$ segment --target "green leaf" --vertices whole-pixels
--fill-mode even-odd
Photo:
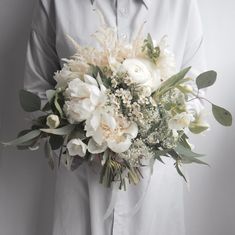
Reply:
[[[188,140],[188,136],[184,133],[180,138],[179,143],[184,147],[191,150],[191,146],[189,144],[187,140]]]
[[[47,98],[49,102],[53,99],[56,93],[56,91],[54,90],[47,90],[46,93]]]
[[[63,112],[61,107],[59,103],[59,98],[58,93],[56,93],[54,101],[54,104],[61,117],[63,117]]]
[[[187,180],[183,173],[182,172],[180,168],[180,165],[178,161],[175,163],[175,165],[176,169],[179,175],[183,177],[183,178],[187,183]]]
[[[19,95],[20,103],[25,112],[32,112],[40,110],[41,106],[41,100],[37,95],[33,93],[22,89],[21,91],[20,89]]]
[[[189,156],[184,155],[180,155],[181,162],[185,164],[190,163],[196,163],[205,165],[209,166],[207,165],[209,164],[195,157],[190,156],[188,155]]]
[[[51,110],[51,106],[50,102],[47,102],[42,109],[42,111],[47,112],[45,111],[50,111]]]
[[[161,52],[159,46],[155,47],[154,46],[152,38],[150,34],[148,34],[146,39],[144,40],[144,44],[142,48],[142,51],[146,51],[147,56],[151,59],[153,63],[157,63],[156,62],[159,57]]]
[[[60,148],[63,144],[64,140],[63,136],[57,135],[51,135],[49,139],[49,142],[51,146],[52,150],[55,150]]]
[[[190,149],[184,147],[183,145],[179,144],[173,149],[180,155],[183,155],[195,158],[196,157],[200,157],[205,156],[204,154],[200,154],[192,152]]]
[[[203,156],[202,154],[198,154],[191,151],[191,150],[184,147],[180,145],[178,145],[171,153],[174,159],[179,160],[179,158],[181,162],[185,164],[190,163],[196,163],[205,165],[209,165],[207,163],[203,161],[198,159],[198,157],[202,157]]]
[[[158,160],[164,164],[165,164],[163,160],[162,161],[161,156],[166,156],[169,152],[171,150],[168,149],[164,149],[166,150],[160,150],[154,151],[154,158]]]
[[[73,130],[74,129],[74,125],[68,125],[60,128],[54,129],[39,129],[43,132],[56,135],[66,135],[70,134]]]
[[[54,168],[54,157],[52,149],[48,140],[48,138],[45,143],[44,151],[45,153],[46,158],[48,158],[48,163],[51,169],[53,170]]]
[[[199,134],[205,131],[210,127],[206,126],[201,126],[190,124],[189,129],[192,133],[197,134]]]
[[[17,149],[20,150],[30,150],[28,149],[32,150],[32,148],[36,150],[37,148],[38,150],[39,145],[40,135],[35,138],[23,143],[19,145],[17,145]],[[33,130],[22,130],[22,132],[21,130],[17,136],[18,138],[32,131]]]
[[[156,99],[165,93],[173,88],[178,86],[184,78],[188,72],[191,68],[192,67],[187,67],[178,73],[174,75],[162,83],[159,89],[155,92],[154,97]]]
[[[232,117],[231,113],[227,110],[214,104],[212,104],[212,112],[214,117],[221,125],[226,126],[231,126],[232,124]]]
[[[196,82],[198,89],[206,88],[207,87],[211,86],[215,83],[217,75],[217,73],[216,72],[211,70],[212,71],[208,71],[201,74],[196,78]]]
[[[8,146],[15,146],[20,145],[29,141],[37,137],[41,134],[41,131],[39,130],[35,130],[31,131],[27,133],[26,134],[19,137],[14,140],[10,141],[11,142],[2,143],[3,145]]]

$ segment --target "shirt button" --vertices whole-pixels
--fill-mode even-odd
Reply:
[[[127,34],[123,33],[121,33],[121,38],[126,39],[127,39]]]
[[[125,8],[120,8],[120,10],[119,10],[122,15],[126,15],[127,13],[127,9]]]

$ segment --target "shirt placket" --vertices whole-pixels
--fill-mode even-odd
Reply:
[[[117,10],[116,8],[117,16],[117,25],[118,35],[119,39],[128,40],[129,40],[130,32],[129,23],[130,9],[129,4],[129,0],[117,0]]]

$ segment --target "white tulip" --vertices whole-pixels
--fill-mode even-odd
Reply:
[[[172,118],[170,119],[168,124],[170,129],[179,130],[183,130],[183,129],[188,127],[193,119],[194,119],[192,114],[186,113],[187,112],[183,112],[179,114],[177,114]]]
[[[60,125],[60,121],[58,116],[53,114],[52,114],[48,116],[46,122],[47,126],[53,129],[58,127]]]
[[[77,156],[84,157],[86,155],[87,147],[88,146],[84,143],[83,143],[81,139],[77,138],[78,139],[71,139],[67,144],[67,148],[70,156],[74,156],[79,155]]]

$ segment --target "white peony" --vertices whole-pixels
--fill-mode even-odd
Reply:
[[[97,107],[104,104],[106,100],[106,97],[104,93],[99,88],[96,79],[88,75],[84,75],[84,81],[80,80],[82,79],[77,78],[68,83],[68,87],[65,92],[65,95],[67,99],[64,106],[64,110],[70,123],[74,123],[83,121],[89,118],[90,116],[94,111]]]
[[[187,128],[194,119],[192,114],[186,112],[182,112],[182,113],[177,114],[172,118],[170,119],[168,124],[170,129],[175,130],[184,130],[182,129]]]
[[[93,137],[89,140],[88,147],[89,152],[94,153],[99,153],[104,152],[108,147],[114,152],[119,153],[127,151],[131,145],[131,140],[137,137],[138,131],[138,127],[136,123],[132,122],[132,123],[128,122],[125,118],[115,117],[110,113],[103,112],[98,110],[91,118],[87,120],[85,128],[87,137]]]
[[[53,114],[52,114],[48,116],[46,122],[47,126],[53,129],[58,127],[60,125],[60,121],[58,116]]]
[[[147,59],[143,58],[131,58],[124,60],[124,61],[122,65],[129,75],[134,83],[140,84],[144,86],[150,87],[152,92],[153,92],[160,86],[161,82],[160,71],[156,66],[154,63]]]
[[[76,138],[78,139],[71,139],[67,144],[67,148],[70,156],[74,156],[79,155],[77,156],[84,157],[86,155],[87,147],[87,145],[86,144],[81,141],[83,140]]]

